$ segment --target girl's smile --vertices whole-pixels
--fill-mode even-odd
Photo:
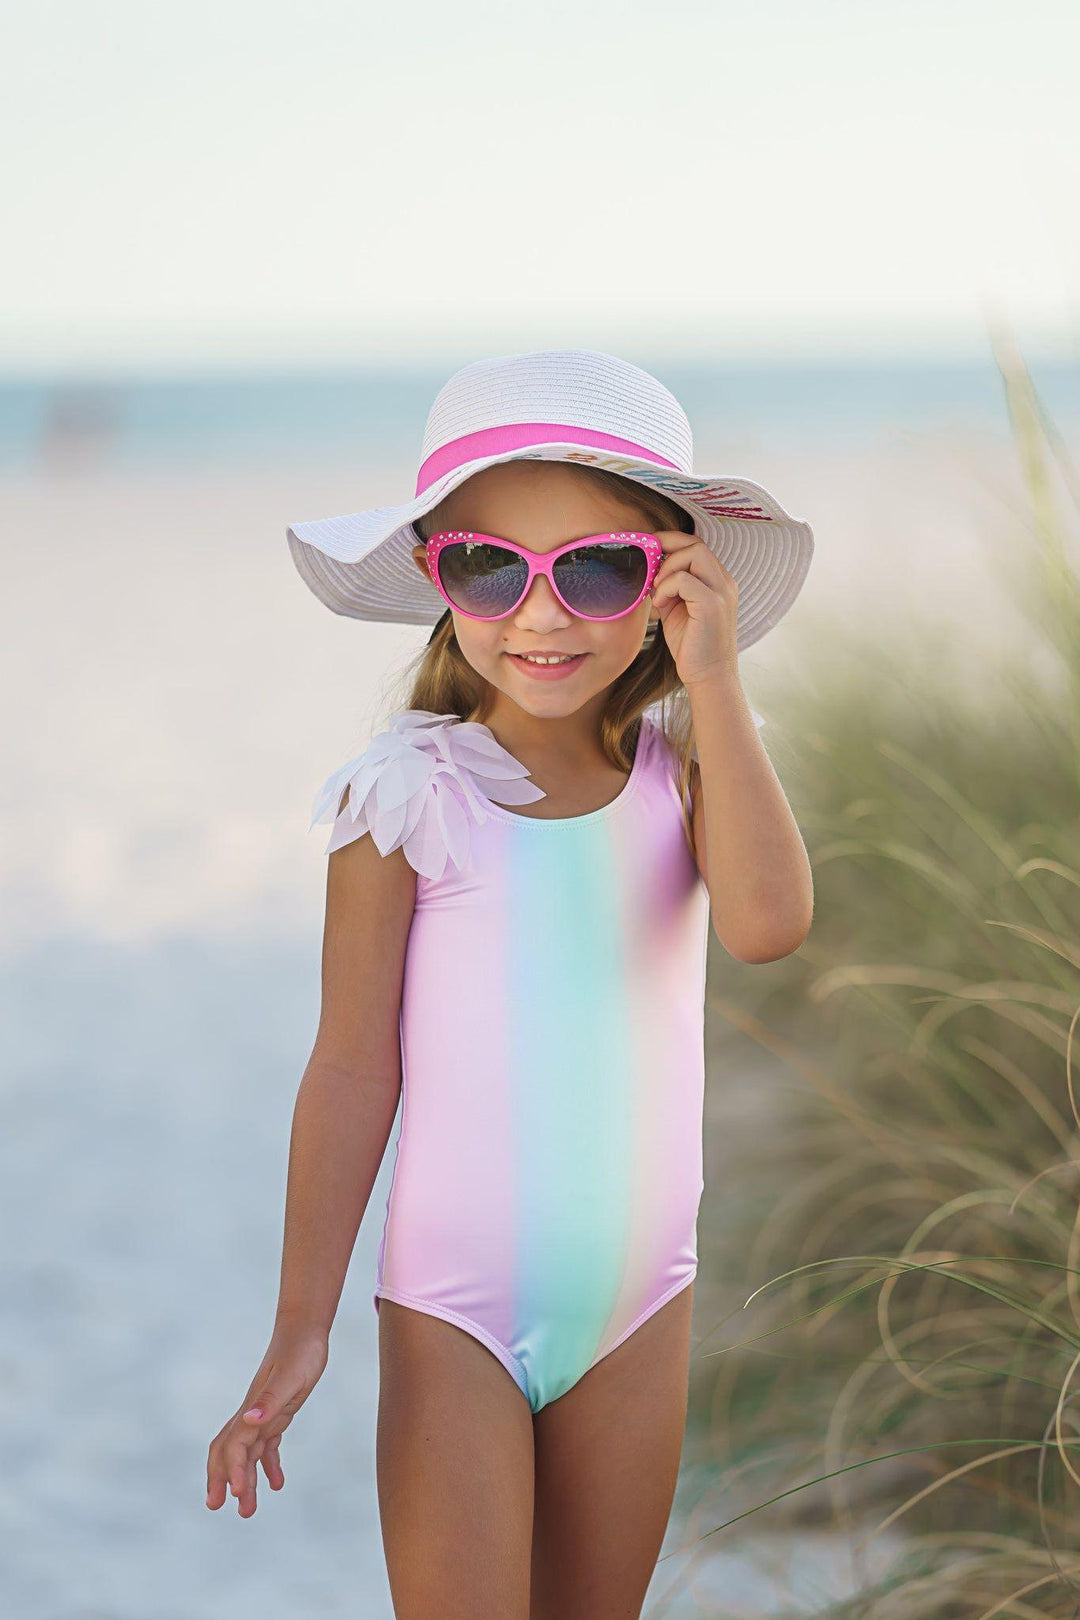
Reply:
[[[589,654],[583,653],[569,656],[557,653],[542,654],[538,653],[531,655],[509,653],[505,654],[521,671],[526,677],[535,680],[556,680],[568,678],[582,666]],[[530,657],[542,657],[542,655],[557,661],[545,663],[530,662]]]

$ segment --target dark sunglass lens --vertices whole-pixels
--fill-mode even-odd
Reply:
[[[480,617],[496,617],[508,612],[522,595],[527,577],[527,567],[524,559],[504,548],[480,542],[465,541],[446,545],[438,554],[439,579],[451,603],[462,611]]]
[[[582,547],[570,552],[555,562],[553,571],[560,593],[573,611],[596,617],[614,616],[628,609],[642,594],[648,574],[648,557],[642,546],[611,542]]]

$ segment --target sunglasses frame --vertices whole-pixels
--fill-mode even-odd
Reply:
[[[438,531],[426,541],[426,556],[431,577],[439,593],[453,612],[482,623],[496,622],[515,612],[526,598],[536,575],[546,577],[556,597],[564,608],[575,617],[602,623],[612,622],[634,611],[649,592],[665,555],[660,541],[654,534],[637,532],[609,532],[582,537],[543,554],[533,553],[511,541],[474,531]],[[647,565],[645,583],[635,600],[619,613],[599,616],[581,613],[570,606],[560,592],[553,576],[554,563],[566,554],[582,548],[610,542],[633,543],[646,553]],[[451,600],[440,580],[438,560],[446,546],[465,541],[474,541],[495,546],[521,557],[527,564],[527,578],[520,596],[505,612],[493,615],[474,615],[461,608]]]

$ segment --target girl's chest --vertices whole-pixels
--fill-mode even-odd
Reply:
[[[644,784],[630,801],[620,803],[611,813],[559,820],[507,815],[493,816],[471,829],[469,866],[463,871],[449,868],[437,881],[418,877],[413,927],[458,927],[462,941],[483,942],[489,953],[523,940],[530,943],[534,954],[555,961],[587,946],[641,953],[682,932],[696,939],[709,900],[684,833],[678,797],[666,791],[648,791]]]

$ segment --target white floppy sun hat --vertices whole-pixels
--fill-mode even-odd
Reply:
[[[760,638],[787,613],[803,584],[814,552],[811,525],[793,517],[759,484],[738,476],[694,474],[692,433],[686,414],[672,393],[646,370],[615,356],[591,349],[555,349],[500,356],[470,363],[453,374],[436,395],[426,422],[414,497],[399,504],[287,525],[287,540],[298,570],[315,595],[336,613],[367,620],[434,625],[447,609],[445,601],[415,565],[411,550],[422,538],[411,525],[468,477],[493,464],[514,460],[554,460],[603,468],[662,492],[691,515],[696,530],[736,581],[739,593],[737,642],[740,651]]]

